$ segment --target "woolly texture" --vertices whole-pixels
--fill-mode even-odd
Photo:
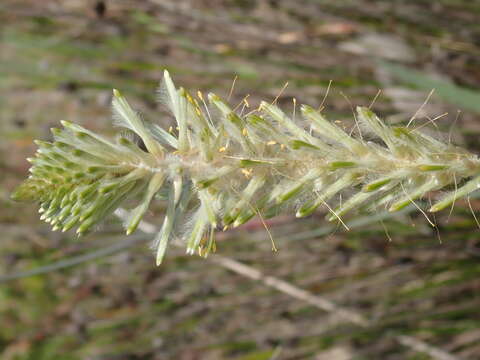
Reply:
[[[156,262],[161,264],[169,239],[176,234],[185,237],[188,252],[206,255],[214,249],[214,232],[220,224],[224,229],[239,226],[257,215],[267,218],[274,216],[288,208],[295,208],[297,217],[308,216],[323,204],[329,208],[328,219],[341,221],[342,216],[353,209],[362,208],[374,210],[382,206],[396,212],[431,191],[446,188],[448,193],[428,210],[433,212],[441,210],[480,187],[480,162],[477,156],[457,147],[443,143],[421,132],[405,127],[389,127],[367,108],[357,107],[357,118],[361,125],[376,137],[368,142],[360,136],[350,135],[308,105],[301,105],[302,116],[311,124],[311,131],[306,131],[275,105],[263,102],[257,110],[241,116],[215,94],[208,94],[208,108],[200,92],[196,100],[184,90],[176,88],[165,70],[162,92],[177,123],[177,132],[166,131],[157,125],[143,121],[118,91],[114,89],[113,108],[117,125],[128,129],[142,139],[146,150],[124,135],[112,142],[70,122],[62,121],[63,129],[52,129],[55,142],[36,141],[39,148],[34,158],[28,159],[32,164],[29,178],[11,195],[14,199],[40,202],[41,218],[63,232],[77,226],[77,233],[83,234],[109,215],[127,199],[140,199],[126,225],[127,235],[135,230],[153,198],[160,193],[168,202],[164,223],[155,240]],[[326,205],[341,196],[344,200],[336,207]]]

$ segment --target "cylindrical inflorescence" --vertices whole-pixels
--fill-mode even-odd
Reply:
[[[311,127],[307,131],[274,104],[262,102],[258,109],[244,115],[233,110],[218,95],[208,94],[208,106],[200,91],[195,98],[182,88],[176,88],[166,71],[160,94],[176,120],[176,131],[167,131],[155,124],[143,121],[118,91],[114,90],[113,107],[116,124],[127,129],[142,140],[144,147],[126,137],[119,137],[115,143],[77,125],[63,121],[63,129],[52,129],[54,143],[36,141],[39,148],[35,157],[29,160],[32,164],[31,175],[13,194],[14,199],[39,201],[41,218],[57,229],[65,231],[76,226],[78,233],[83,234],[110,214],[128,199],[136,199],[138,203],[126,224],[127,235],[135,230],[156,194],[162,193],[167,199],[167,208],[163,225],[155,240],[157,265],[162,261],[169,240],[174,234],[185,239],[188,253],[207,254],[215,248],[214,232],[220,226],[224,229],[241,225],[257,215],[267,218],[293,208],[297,217],[308,216],[321,206],[327,205],[329,221],[341,221],[345,214],[355,209],[375,210],[383,207],[395,212],[434,190],[448,189],[448,193],[430,208],[433,213],[451,205],[458,199],[467,196],[480,187],[480,161],[476,155],[450,144],[446,144],[415,129],[388,126],[368,108],[357,107],[358,128],[369,132],[369,141],[358,131],[356,136],[346,132],[310,106],[302,105],[301,114]]]

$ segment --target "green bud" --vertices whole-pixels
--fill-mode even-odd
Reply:
[[[290,146],[294,149],[296,150],[302,148],[312,149],[316,150],[320,150],[318,147],[303,141],[299,140],[294,140],[290,142]]]
[[[418,169],[421,171],[429,172],[430,171],[440,171],[448,169],[449,167],[450,166],[446,165],[428,164],[423,164],[418,166]]]
[[[362,191],[367,192],[371,192],[377,190],[387,184],[391,182],[393,180],[390,178],[386,178],[382,179],[376,180],[370,183],[365,185],[362,190]]]
[[[357,163],[350,161],[334,161],[329,163],[329,167],[333,170],[334,170],[342,168],[348,168],[357,166]]]

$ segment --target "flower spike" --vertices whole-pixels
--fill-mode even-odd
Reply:
[[[171,237],[183,237],[189,254],[198,253],[204,257],[215,248],[214,233],[216,229],[240,226],[258,214],[263,219],[294,208],[297,217],[308,216],[324,204],[329,212],[328,220],[343,222],[341,217],[355,209],[371,211],[381,206],[395,212],[434,191],[446,188],[447,192],[429,211],[440,211],[480,188],[480,161],[477,155],[433,138],[415,129],[388,126],[368,108],[357,107],[359,123],[375,138],[366,142],[363,137],[349,134],[308,105],[301,105],[302,117],[312,125],[309,132],[272,103],[262,102],[257,110],[246,115],[237,112],[216,94],[208,94],[209,106],[199,92],[203,107],[183,88],[177,89],[166,70],[160,94],[176,121],[177,135],[141,118],[131,107],[118,90],[114,90],[112,105],[116,124],[133,132],[143,141],[144,149],[127,137],[119,137],[115,142],[73,123],[62,121],[62,129],[52,129],[54,142],[36,141],[38,149],[34,157],[27,160],[32,164],[29,177],[14,191],[11,198],[21,201],[34,201],[39,203],[41,219],[52,225],[52,229],[66,231],[75,227],[78,234],[85,234],[128,200],[138,201],[125,225],[127,234],[134,232],[156,195],[167,200],[167,208],[162,228],[153,243],[157,265],[162,262]]]

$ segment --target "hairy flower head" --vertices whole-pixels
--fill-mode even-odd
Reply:
[[[358,208],[373,209],[383,206],[396,212],[431,191],[454,187],[429,210],[435,212],[446,207],[480,187],[480,162],[477,156],[457,147],[442,142],[414,129],[388,126],[368,108],[357,107],[357,117],[363,129],[371,133],[372,141],[347,133],[310,106],[301,105],[302,116],[312,125],[310,131],[303,128],[275,105],[262,101],[257,111],[244,115],[233,110],[218,95],[208,94],[209,107],[199,105],[205,101],[200,92],[197,100],[182,88],[177,89],[165,70],[162,88],[166,104],[175,118],[177,130],[175,134],[140,118],[118,91],[114,90],[113,107],[116,124],[127,129],[140,139],[144,147],[127,136],[120,136],[113,142],[71,122],[62,121],[63,129],[52,129],[54,142],[37,141],[38,149],[35,157],[29,159],[32,165],[28,179],[16,189],[12,196],[16,200],[36,201],[40,203],[41,218],[52,225],[54,230],[67,231],[75,226],[81,235],[103,220],[128,199],[137,200],[138,204],[132,211],[125,227],[128,235],[135,230],[154,197],[161,192],[168,202],[163,224],[155,242],[157,264],[161,263],[170,237],[177,235],[185,238],[188,253],[208,254],[214,247],[214,233],[217,228],[237,227],[257,215],[268,218],[294,207],[297,217],[309,216],[320,206],[327,205],[330,221],[337,221],[348,212]],[[332,204],[341,194],[343,199],[336,207]]]

